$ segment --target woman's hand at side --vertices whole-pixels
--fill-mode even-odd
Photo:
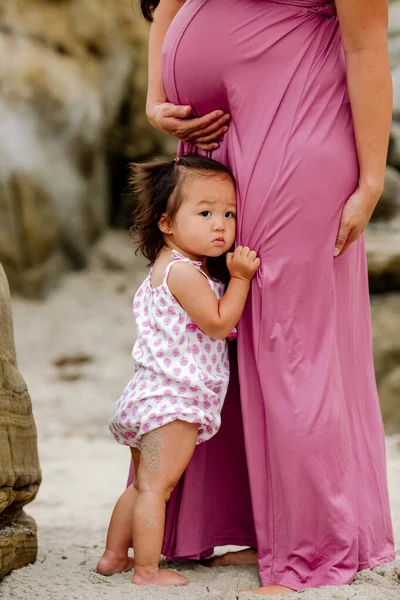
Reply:
[[[335,0],[339,21],[342,41],[346,60],[347,84],[353,120],[359,167],[359,184],[357,190],[350,196],[343,209],[340,226],[333,256],[340,256],[361,234],[367,225],[383,189],[387,152],[392,115],[392,86],[387,46],[388,0]]]
[[[146,112],[148,119],[152,126],[180,140],[194,145],[203,150],[209,151],[214,150],[219,147],[219,141],[224,134],[228,131],[228,126],[230,119],[230,115],[220,110],[216,110],[201,117],[192,117],[192,107],[176,105],[168,102],[160,102],[147,107]]]
[[[350,197],[344,206],[342,213],[340,225],[335,245],[334,253],[334,257],[340,256],[344,253],[351,243],[357,240],[366,228],[377,203],[382,192],[382,187],[371,188],[359,186],[355,192]]]

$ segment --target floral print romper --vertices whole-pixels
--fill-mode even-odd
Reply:
[[[173,250],[173,259],[168,265],[161,286],[151,288],[151,271],[135,295],[133,306],[138,334],[132,353],[135,365],[135,372],[117,403],[109,424],[111,432],[119,443],[140,449],[140,440],[142,435],[178,419],[199,425],[197,445],[216,435],[220,427],[222,406],[227,390],[229,378],[229,365],[227,341],[211,338],[197,327],[170,292],[167,281],[170,270],[176,262],[189,262],[204,275],[219,300],[224,294],[224,284],[207,276],[201,269],[201,262],[192,261]],[[236,337],[236,329],[228,337]]]

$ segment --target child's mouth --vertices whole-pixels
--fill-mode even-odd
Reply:
[[[213,240],[213,243],[219,246],[221,246],[225,245],[225,241],[224,238],[215,238],[217,239]]]

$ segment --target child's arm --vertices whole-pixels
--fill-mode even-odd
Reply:
[[[246,247],[237,247],[234,252],[227,255],[227,264],[231,275],[231,279],[223,298],[219,301],[204,276],[187,263],[178,263],[171,269],[168,279],[168,284],[170,291],[196,325],[205,333],[211,337],[222,340],[228,336],[241,317],[250,287],[250,282],[260,264],[255,252],[251,251]]]

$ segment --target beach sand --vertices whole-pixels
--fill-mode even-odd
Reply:
[[[125,600],[130,597],[139,600],[242,600],[259,597],[237,592],[242,589],[258,587],[257,567],[210,568],[191,564],[173,565],[191,579],[191,584],[185,588],[137,588],[130,583],[131,572],[104,578],[95,572],[96,563],[103,550],[106,530],[113,505],[125,486],[129,463],[129,450],[115,443],[108,431],[107,422],[115,402],[131,375],[132,367],[130,355],[135,334],[131,306],[133,293],[145,276],[145,262],[135,257],[125,232],[109,232],[94,249],[87,270],[68,274],[45,302],[35,302],[13,296],[14,322],[19,365],[31,393],[39,440],[39,449],[43,480],[37,499],[25,510],[37,520],[39,549],[37,562],[6,577],[0,587],[0,598],[23,600]],[[400,600],[400,561],[359,574],[351,586],[307,590],[290,597],[303,600]],[[400,548],[400,436],[387,438],[389,484],[397,548]]]

